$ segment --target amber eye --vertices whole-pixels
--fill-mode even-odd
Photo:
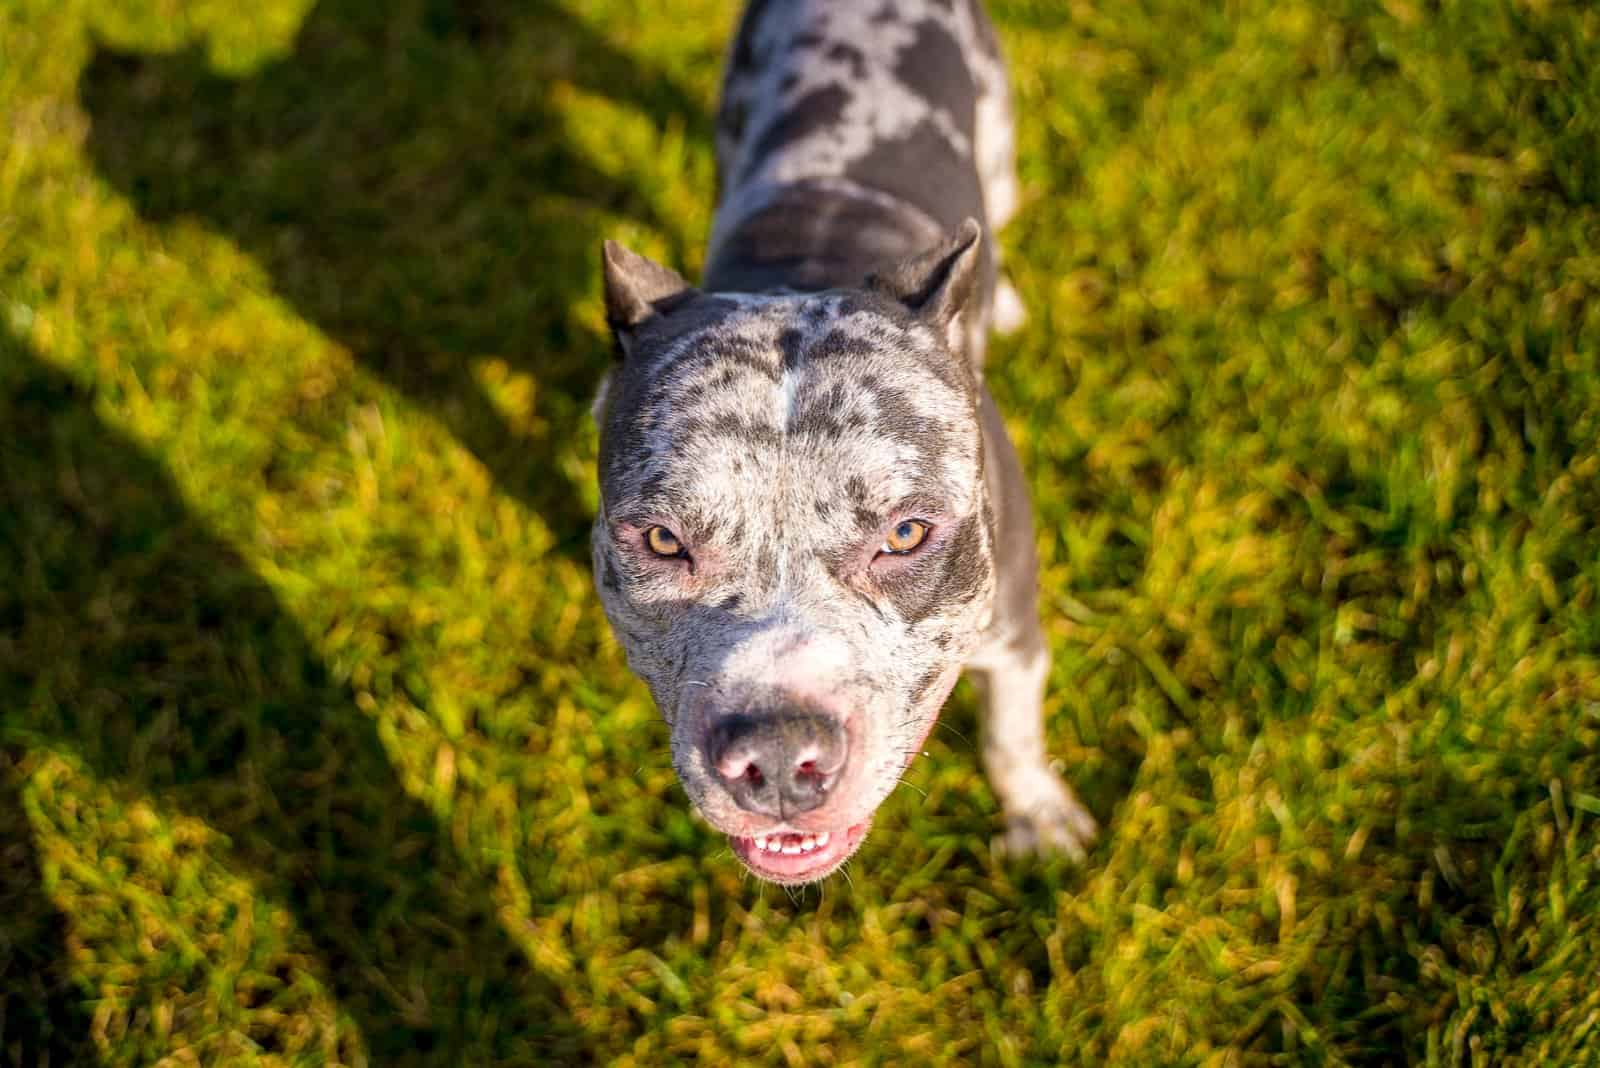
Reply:
[[[930,525],[919,520],[906,520],[890,531],[880,551],[892,554],[905,554],[914,550],[924,542],[930,530]]]
[[[657,525],[647,529],[644,536],[647,547],[656,555],[668,558],[679,558],[687,555],[678,537],[665,527]]]

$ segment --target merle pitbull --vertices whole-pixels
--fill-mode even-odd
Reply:
[[[987,332],[1008,305],[991,235],[1016,209],[1008,88],[993,31],[977,0],[755,0],[744,14],[726,74],[717,135],[722,195],[702,287],[609,241],[604,250],[605,302],[621,355],[595,405],[601,428],[601,506],[593,531],[594,570],[605,609],[633,668],[648,684],[670,728],[673,762],[692,801],[758,877],[789,884],[818,880],[846,861],[924,740],[963,667],[976,681],[985,709],[984,765],[1008,816],[1007,846],[1081,854],[1095,823],[1048,764],[1040,715],[1049,656],[1037,622],[1034,537],[1022,473],[981,374]]]

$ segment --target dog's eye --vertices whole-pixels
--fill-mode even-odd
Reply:
[[[925,540],[931,528],[928,524],[918,520],[906,520],[891,530],[879,552],[899,555],[908,553],[919,547]]]
[[[649,528],[645,531],[644,538],[646,545],[655,555],[666,558],[681,558],[688,555],[678,537],[665,527],[657,525]]]

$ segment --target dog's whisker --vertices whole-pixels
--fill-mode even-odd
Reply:
[[[906,786],[922,795],[926,799],[930,797],[927,791],[903,778],[897,780],[897,786]]]

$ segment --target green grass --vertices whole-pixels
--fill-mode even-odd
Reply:
[[[689,816],[656,714],[606,631],[584,560],[595,445],[586,402],[604,363],[596,246],[607,235],[696,270],[712,212],[711,106],[734,7],[728,0],[514,3],[509,0],[9,0],[0,19],[0,1064],[629,1063],[1532,1065],[1600,1065],[1600,9],[1559,1],[994,2],[1019,93],[1024,210],[1003,237],[1032,320],[990,360],[1035,489],[1052,673],[1050,745],[1106,830],[1086,866],[1001,860],[990,849],[999,814],[975,761],[973,703],[963,688],[850,873],[795,898],[744,879],[721,839]]]

